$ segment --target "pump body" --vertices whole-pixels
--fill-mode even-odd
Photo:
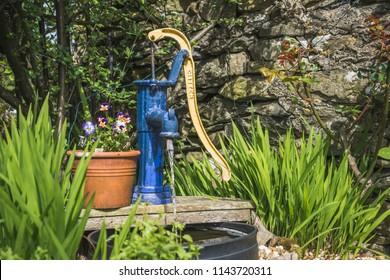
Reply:
[[[141,152],[138,162],[138,178],[137,185],[134,187],[132,199],[133,203],[141,196],[141,201],[153,204],[164,204],[172,202],[172,196],[171,187],[163,185],[165,140],[179,137],[178,128],[178,121],[173,109],[167,110],[167,90],[176,84],[184,59],[188,56],[188,51],[182,49],[175,57],[168,80],[162,81],[154,79],[148,80],[138,80],[133,82],[137,87],[137,119],[138,141],[138,148]]]

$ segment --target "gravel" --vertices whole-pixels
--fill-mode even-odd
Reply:
[[[262,260],[342,260],[341,256],[323,251],[320,251],[318,255],[311,251],[305,251],[304,255],[300,257],[299,254],[301,250],[299,246],[294,244],[287,251],[282,245],[271,246],[259,245],[259,259]],[[376,255],[369,251],[363,252],[363,251],[354,258],[352,254],[349,259],[360,260],[382,260],[387,259],[383,256]]]

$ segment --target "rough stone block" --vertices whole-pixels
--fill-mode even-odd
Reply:
[[[277,93],[272,93],[268,91],[270,84],[262,78],[260,76],[240,76],[231,81],[230,81],[223,86],[220,91],[219,94],[231,100],[237,101],[254,100],[274,100],[278,98]]]
[[[263,10],[274,4],[274,0],[242,0],[242,4],[240,5],[239,6],[239,11],[243,12],[247,12],[254,11]]]

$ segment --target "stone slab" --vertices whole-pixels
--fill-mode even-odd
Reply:
[[[254,223],[255,211],[255,207],[251,201],[237,199],[217,198],[188,196],[184,197],[177,197],[177,203],[176,214],[174,214],[174,207],[172,203],[164,205],[155,205],[139,204],[135,219],[142,219],[145,213],[151,219],[157,219],[163,214],[163,218],[159,220],[165,225],[169,225],[175,220],[178,222],[186,224],[214,222],[227,222],[232,221]],[[92,209],[86,226],[86,230],[95,230],[100,229],[104,219],[107,228],[114,228],[124,223],[134,206],[130,206],[118,209],[102,210]]]

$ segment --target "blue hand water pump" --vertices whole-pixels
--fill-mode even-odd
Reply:
[[[137,184],[134,188],[132,201],[135,202],[141,195],[141,201],[153,204],[164,204],[172,202],[171,187],[163,185],[164,155],[165,140],[179,137],[178,128],[178,121],[174,109],[167,110],[167,91],[169,87],[173,87],[176,83],[184,60],[188,55],[188,51],[184,50],[178,51],[174,61],[167,81],[156,80],[154,72],[154,49],[152,44],[152,79],[148,80],[137,80],[133,82],[137,87],[137,119],[138,141],[138,148],[141,152],[138,165],[139,171]]]
[[[133,83],[137,86],[137,114],[138,148],[141,152],[138,162],[138,181],[133,191],[132,202],[134,203],[140,196],[142,202],[148,202],[152,204],[164,204],[172,202],[172,192],[170,187],[163,185],[164,160],[165,142],[167,142],[167,150],[171,150],[173,155],[173,148],[172,139],[179,137],[178,128],[178,121],[173,109],[167,109],[167,90],[175,85],[182,67],[184,72],[189,112],[195,129],[201,141],[214,160],[222,169],[222,180],[229,180],[231,176],[230,169],[226,161],[214,146],[206,133],[199,116],[196,99],[196,93],[194,63],[191,52],[191,47],[189,41],[180,31],[170,28],[164,28],[151,31],[148,35],[150,41],[155,42],[165,38],[172,38],[179,44],[180,50],[175,57],[168,79],[163,81],[155,79],[154,54],[154,49],[152,46],[152,78],[149,80],[138,80]]]

